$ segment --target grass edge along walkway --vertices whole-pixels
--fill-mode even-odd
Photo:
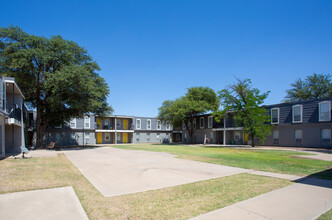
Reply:
[[[248,149],[217,147],[193,147],[185,145],[147,144],[132,144],[130,145],[111,145],[108,147],[112,147],[127,150],[139,150],[161,152],[166,152],[178,156],[178,158],[187,159],[217,164],[250,169],[269,172],[302,176],[313,175],[313,177],[328,179],[332,179],[332,162],[319,160],[295,157],[299,155],[310,155],[306,153],[287,150]]]

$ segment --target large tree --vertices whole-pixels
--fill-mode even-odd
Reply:
[[[251,87],[251,79],[247,79],[243,80],[239,80],[235,83],[218,92],[221,103],[221,109],[215,112],[216,120],[219,121],[230,111],[234,117],[235,123],[239,126],[243,126],[245,134],[247,133],[251,141],[252,147],[256,146],[255,139],[258,138],[263,142],[266,138],[271,132],[270,118],[265,108],[261,107],[264,101],[268,97],[269,92],[262,93],[259,89]]]
[[[301,78],[297,79],[294,83],[291,84],[291,89],[287,90],[286,89],[287,96],[286,94],[285,101],[287,102],[291,102],[308,100],[316,98],[332,97],[332,86],[331,75],[329,74],[318,74],[314,73],[314,74],[307,76],[303,81]]]
[[[36,147],[39,148],[43,147],[43,139],[46,126],[53,126],[68,122],[73,117],[82,117],[88,114],[93,113],[102,115],[106,113],[110,113],[112,109],[107,102],[107,97],[109,93],[108,87],[104,79],[98,75],[99,66],[88,54],[86,50],[73,41],[65,40],[60,36],[53,36],[49,38],[31,35],[24,32],[18,27],[11,26],[7,28],[0,28],[0,73],[4,75],[14,77],[24,93],[26,102],[29,106],[37,111],[36,127],[37,139]]]
[[[187,129],[190,137],[191,143],[194,143],[194,133],[193,124],[194,118],[207,112],[217,110],[219,106],[219,100],[215,92],[211,88],[207,87],[192,87],[187,89],[187,93],[183,96],[174,100],[168,100],[164,101],[162,105],[159,109],[158,117],[163,121],[170,121],[174,127],[181,127],[183,122]]]

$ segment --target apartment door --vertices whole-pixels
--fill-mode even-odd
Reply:
[[[101,144],[102,142],[102,133],[97,133],[97,144]]]
[[[123,143],[128,143],[128,134],[127,133],[123,133]]]
[[[128,120],[123,120],[123,129],[126,130],[128,129]]]
[[[100,118],[97,118],[97,129],[102,129],[101,120]]]

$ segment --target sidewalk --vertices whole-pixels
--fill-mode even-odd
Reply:
[[[303,220],[308,219],[315,219],[327,211],[332,208],[332,181],[312,178],[308,178],[287,187],[270,192],[235,204],[230,206],[207,213],[193,218],[194,220],[215,219],[299,219]]]

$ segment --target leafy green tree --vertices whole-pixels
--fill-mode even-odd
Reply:
[[[291,85],[292,89],[286,90],[287,96],[286,94],[285,101],[287,102],[291,102],[308,100],[316,98],[332,97],[332,86],[331,75],[329,74],[315,74],[307,76],[304,80],[303,80],[299,78],[293,83]]]
[[[101,115],[112,112],[112,108],[107,104],[107,97],[109,93],[108,87],[104,79],[98,75],[99,66],[88,54],[86,50],[73,41],[64,40],[61,36],[53,36],[49,38],[27,34],[23,30],[18,27],[11,26],[7,28],[0,28],[0,73],[4,75],[14,77],[21,88],[26,98],[25,100],[29,106],[37,111],[36,127],[37,139],[36,147],[39,148],[43,147],[43,139],[46,126],[53,126],[68,122],[73,117],[82,117],[90,113]]]
[[[270,118],[266,110],[261,106],[267,97],[270,92],[261,93],[259,89],[251,87],[251,79],[246,79],[244,80],[237,80],[237,82],[218,92],[221,103],[221,109],[214,113],[217,121],[220,121],[228,112],[232,112],[234,116],[235,123],[239,126],[243,126],[245,134],[247,133],[251,141],[252,147],[255,147],[255,138],[260,138],[263,143],[267,135],[271,134],[271,130],[272,126],[269,124]]]
[[[194,118],[205,113],[209,111],[216,111],[219,106],[219,100],[215,92],[211,88],[207,87],[192,87],[187,89],[187,93],[183,96],[177,99],[173,100],[168,100],[164,101],[162,105],[159,109],[158,117],[163,121],[170,121],[174,127],[181,127],[183,122],[189,133],[191,143],[194,143],[194,135],[193,122]]]

